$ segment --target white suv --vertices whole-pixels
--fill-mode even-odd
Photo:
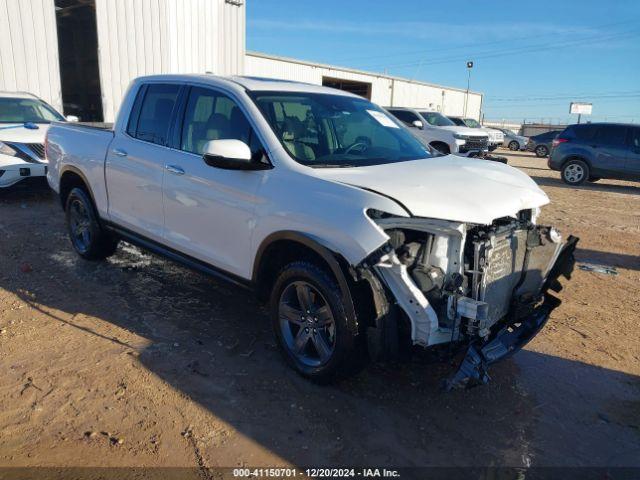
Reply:
[[[558,276],[569,273],[575,240],[562,241],[555,229],[536,225],[539,208],[549,201],[545,194],[524,172],[499,163],[475,161],[451,155],[435,157],[395,119],[379,107],[358,96],[328,88],[285,81],[204,75],[161,75],[136,79],[127,93],[113,131],[57,122],[47,134],[48,180],[62,200],[72,247],[84,258],[97,261],[114,253],[121,238],[196,269],[251,289],[269,302],[275,335],[287,361],[301,374],[321,381],[353,370],[363,352],[375,359],[392,358],[417,346],[428,348],[443,344],[469,345],[467,359],[449,385],[487,380],[486,365],[515,352],[540,330],[559,301],[546,291],[558,288]]]
[[[438,112],[408,108],[392,107],[386,107],[387,111],[404,123],[417,137],[440,153],[471,157],[481,156],[488,151],[488,134],[463,126],[457,126],[448,118]]]

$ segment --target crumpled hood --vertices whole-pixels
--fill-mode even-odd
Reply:
[[[27,129],[21,124],[0,124],[0,141],[23,143],[44,143],[46,133],[49,127],[49,124],[38,124],[39,129]],[[12,127],[10,128],[4,128],[6,127]]]
[[[517,169],[498,162],[447,155],[442,157],[363,167],[315,169],[315,173],[322,178],[355,186],[374,191],[397,200],[409,210],[413,216],[479,224],[490,224],[495,219],[507,216],[515,216],[520,210],[540,207],[550,202],[548,197],[529,176]]]

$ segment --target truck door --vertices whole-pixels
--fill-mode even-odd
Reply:
[[[164,224],[164,216],[162,202],[162,182],[165,170],[164,158],[169,150],[167,146],[169,131],[181,86],[177,84],[151,83],[141,86],[134,103],[128,123],[121,132],[116,133],[107,153],[106,166],[106,178],[109,200],[109,213],[112,220],[120,226],[157,241],[161,241]]]
[[[165,159],[166,168],[163,187],[165,220],[164,243],[170,247],[225,271],[249,279],[252,259],[247,256],[250,246],[258,188],[268,171],[240,171],[220,169],[206,164],[202,156],[205,145],[209,140],[236,139],[248,144],[255,155],[262,152],[261,145],[241,108],[229,96],[212,88],[195,86],[190,89],[179,116],[183,119],[174,139],[175,144],[170,156]]]

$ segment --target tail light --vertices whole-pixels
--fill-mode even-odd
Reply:
[[[552,145],[554,148],[558,146],[559,144],[564,143],[569,141],[568,139],[564,138],[557,138],[553,140]]]

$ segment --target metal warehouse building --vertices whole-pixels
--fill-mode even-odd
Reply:
[[[245,58],[245,74],[255,76],[284,79],[328,86],[350,91],[365,97],[382,106],[393,106],[426,108],[441,112],[447,115],[460,116],[465,114],[466,90],[441,86],[413,80],[334,66],[315,63],[289,58],[269,55],[248,51]],[[482,106],[482,94],[469,91],[466,116],[479,120]]]
[[[456,89],[396,77],[245,51],[245,0],[0,0],[0,91],[25,91],[35,94],[65,113],[79,116],[84,121],[112,122],[129,82],[136,76],[159,73],[213,73],[223,75],[238,74],[294,80],[340,88],[362,95],[383,106],[408,106],[434,109],[450,115],[466,115],[479,119],[482,106],[482,94]]]

